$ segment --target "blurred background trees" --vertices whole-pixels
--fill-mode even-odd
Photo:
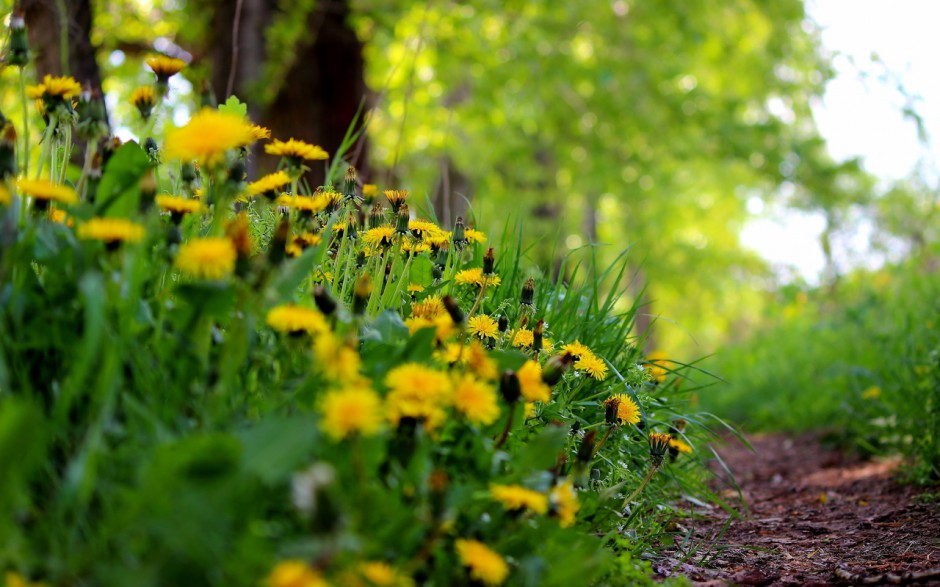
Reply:
[[[347,156],[371,183],[408,189],[440,210],[444,224],[463,214],[492,235],[521,226],[535,263],[558,271],[563,255],[605,267],[628,246],[632,271],[619,282],[603,284],[645,299],[644,330],[658,315],[663,317],[647,346],[688,355],[706,354],[723,338],[745,335],[772,301],[762,291],[775,280],[766,263],[739,241],[751,201],[775,202],[821,214],[826,221],[820,244],[827,257],[827,282],[839,281],[832,240],[855,229],[862,217],[874,224],[876,245],[894,253],[927,249],[935,241],[936,189],[914,179],[880,194],[857,161],[832,161],[809,109],[832,73],[815,25],[807,18],[802,0],[725,0],[716,4],[587,0],[577,2],[345,0],[23,0],[42,72],[67,72],[118,97],[108,107],[132,119],[126,97],[147,75],[141,59],[156,51],[187,59],[186,83],[173,86],[176,121],[182,122],[195,104],[234,95],[249,105],[249,115],[280,138],[295,137],[320,144],[333,154],[361,108],[368,133]],[[70,51],[61,51],[64,24]],[[271,164],[258,155],[259,170]]]

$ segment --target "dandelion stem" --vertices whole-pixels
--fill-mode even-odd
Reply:
[[[489,276],[483,275],[483,283],[479,294],[467,317],[467,322],[473,316],[475,312],[478,308],[486,292],[489,280]]]
[[[515,409],[517,402],[513,402],[510,406],[509,412],[507,418],[506,424],[494,448],[498,449],[504,444],[507,439],[511,429]]]
[[[655,465],[650,467],[650,469],[646,476],[639,486],[638,486],[630,496],[625,499],[621,508],[625,508],[645,487],[649,482],[657,470],[658,470],[659,466]]]
[[[607,431],[602,439],[596,446],[592,454],[592,458],[598,454],[600,450],[604,445],[607,441],[615,427],[614,425],[610,425]]]
[[[20,89],[23,114],[23,135],[22,158],[22,177],[28,177],[29,161],[30,156],[29,149],[30,136],[29,135],[29,110],[26,92],[26,81],[25,66],[20,66]]]

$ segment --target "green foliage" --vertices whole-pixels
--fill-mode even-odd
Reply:
[[[782,313],[766,328],[715,355],[708,366],[729,383],[700,394],[702,405],[754,429],[804,430],[818,427],[833,430],[866,452],[901,452],[913,458],[919,480],[936,479],[940,471],[940,340],[936,321],[940,311],[940,281],[934,269],[935,257],[930,254],[878,271],[858,271],[848,276],[833,290],[821,289],[806,293],[793,288],[779,295]]]
[[[363,564],[386,563],[404,585],[472,584],[474,569],[457,545],[477,540],[498,564],[491,584],[543,585],[651,583],[647,558],[666,542],[682,496],[719,501],[708,489],[699,445],[710,437],[715,420],[688,409],[699,370],[671,362],[668,376],[647,363],[631,331],[638,308],[598,283],[624,277],[626,254],[606,269],[567,256],[553,278],[525,255],[520,231],[506,231],[492,249],[481,231],[449,230],[376,207],[366,210],[356,177],[312,190],[301,180],[299,157],[282,158],[286,180],[273,196],[254,195],[245,174],[247,119],[202,115],[170,137],[156,158],[131,141],[111,152],[97,187],[81,199],[68,181],[2,180],[0,278],[0,477],[0,569],[49,584],[234,586],[286,585],[278,576],[293,567],[308,575],[307,587],[323,576],[334,584],[363,584]],[[71,147],[71,134],[49,132],[35,176],[65,177],[67,157],[47,156]],[[668,464],[645,485],[651,458],[647,435],[654,430],[675,435]],[[604,400],[621,393],[639,403],[639,422],[625,421]],[[222,109],[238,115],[246,106],[233,97]],[[525,497],[527,505],[499,495],[498,486]],[[66,114],[48,124],[71,125],[69,104],[59,104]],[[92,181],[92,169],[84,168],[75,183]],[[340,150],[330,166],[345,173]],[[373,228],[356,225],[367,213]]]

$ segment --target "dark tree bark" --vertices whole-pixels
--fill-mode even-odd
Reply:
[[[22,0],[21,5],[24,10],[31,48],[37,73],[40,79],[46,75],[70,75],[85,87],[101,94],[102,80],[96,57],[96,47],[91,44],[91,32],[93,13],[90,0],[64,0],[63,4],[67,7],[66,24],[68,32],[68,64],[62,64],[60,42],[61,22],[57,0]]]
[[[284,140],[293,138],[322,146],[332,155],[336,153],[366,93],[362,45],[349,23],[350,9],[348,0],[321,0],[307,17],[307,33],[296,48],[296,57],[273,101],[262,109],[249,102],[253,119],[270,128],[274,137]],[[255,81],[266,58],[264,32],[271,22],[276,8],[276,0],[242,0],[238,40],[238,54],[234,78],[234,93],[243,98],[248,95],[248,86]],[[232,66],[233,25],[238,4],[234,0],[216,3],[212,28],[214,36],[210,53],[213,60],[212,87],[221,102],[226,98]],[[319,185],[325,180],[323,164],[314,163],[308,178],[312,185]],[[255,159],[260,170],[270,170],[277,164],[275,159],[258,152]],[[364,145],[355,163],[362,177],[368,178]]]

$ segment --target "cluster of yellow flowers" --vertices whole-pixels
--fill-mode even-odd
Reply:
[[[15,182],[15,193],[57,222],[75,223],[74,234],[84,241],[97,241],[113,253],[126,243],[140,243],[135,250],[161,245],[173,282],[196,282],[209,288],[239,288],[242,293],[258,288],[288,256],[306,258],[304,291],[314,288],[312,303],[291,301],[270,306],[271,296],[263,297],[268,334],[306,352],[321,384],[315,404],[321,430],[337,443],[420,425],[433,438],[450,427],[470,426],[477,433],[505,417],[506,427],[494,444],[498,449],[510,434],[517,404],[523,404],[527,419],[554,402],[553,393],[569,365],[579,386],[607,380],[608,361],[579,340],[563,344],[536,313],[533,278],[526,281],[518,300],[508,300],[492,247],[487,250],[481,266],[472,266],[468,248],[487,243],[486,234],[457,220],[451,231],[411,214],[408,190],[387,189],[381,202],[377,185],[361,185],[352,166],[341,182],[311,190],[301,184],[306,162],[330,159],[324,148],[294,139],[269,141],[263,151],[281,158],[278,169],[254,181],[245,181],[243,164],[250,144],[270,138],[270,132],[238,115],[204,107],[183,127],[169,131],[160,154],[180,180],[169,194],[142,184],[140,212],[135,218],[67,216],[62,208],[81,205],[82,195],[61,181],[23,178]],[[397,310],[406,330],[416,338],[424,332],[433,354],[376,372],[364,370],[360,326],[383,309]],[[560,474],[537,490],[521,484],[490,484],[488,496],[516,515],[552,516],[564,527],[575,525],[580,504],[574,481]],[[503,584],[511,570],[506,558],[478,540],[455,538],[452,551],[473,579],[487,585]],[[166,82],[186,65],[178,59],[155,57],[146,62],[156,76],[156,85],[136,89],[130,99],[145,121],[151,121],[166,92]],[[605,417],[610,427],[641,424],[643,414],[634,395],[603,390],[595,394],[598,423]],[[278,563],[266,580],[271,587],[320,587],[333,575],[299,559]],[[347,585],[413,585],[407,574],[382,561],[365,561],[343,577]],[[36,99],[68,101],[81,90],[71,79],[48,77],[30,92]],[[649,434],[652,458],[661,460],[666,451],[691,452],[691,446],[670,434]],[[666,371],[653,361],[647,369],[652,381],[663,381]],[[0,206],[10,206],[15,195],[0,181]],[[514,357],[511,370],[500,366],[496,351]],[[169,230],[153,230],[159,221]],[[590,446],[589,457],[601,448]]]

